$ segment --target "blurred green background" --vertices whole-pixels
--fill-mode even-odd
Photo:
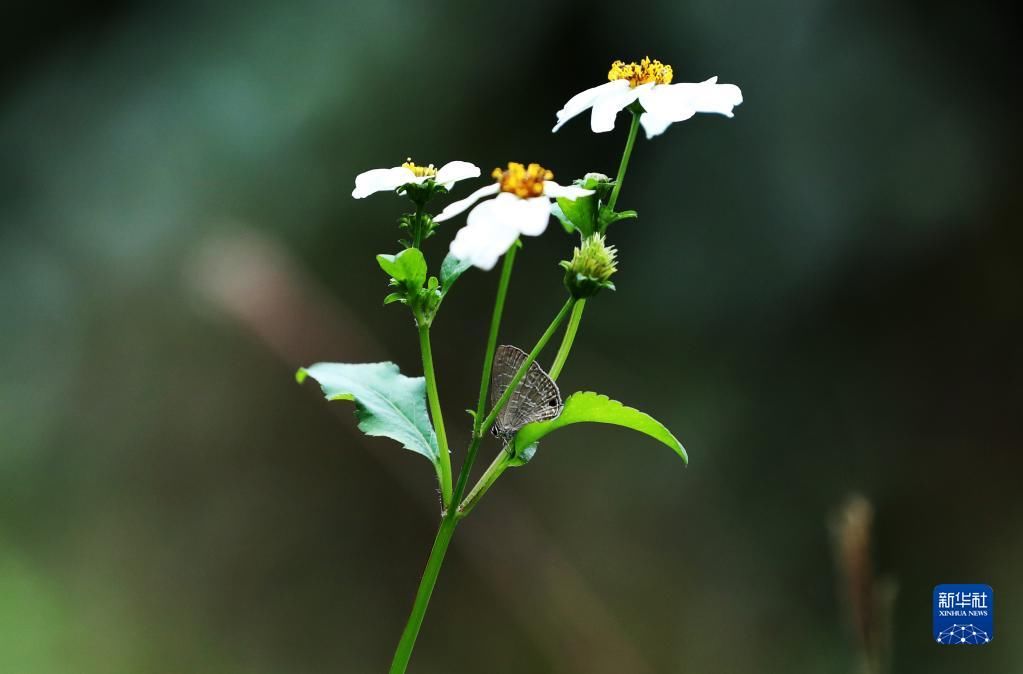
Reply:
[[[313,385],[295,386],[295,367],[318,360],[396,360],[407,374],[420,372],[415,334],[406,311],[379,305],[387,289],[373,254],[395,251],[400,201],[383,194],[357,203],[349,195],[357,172],[403,161],[542,162],[563,182],[590,170],[614,173],[625,136],[625,116],[614,134],[592,135],[584,117],[551,136],[554,113],[571,94],[601,82],[612,59],[659,58],[675,67],[676,82],[720,78],[741,86],[746,99],[733,120],[702,115],[637,146],[619,204],[642,215],[611,230],[622,255],[617,290],[591,302],[561,387],[604,392],[663,420],[690,449],[688,470],[665,447],[623,430],[575,427],[554,437],[528,467],[508,473],[455,536],[410,672],[856,672],[858,665],[827,526],[848,493],[861,491],[875,503],[877,569],[898,582],[893,635],[893,672],[1005,672],[1023,670],[1023,502],[1020,498],[1023,341],[1016,24],[990,7],[949,2],[854,2],[454,3],[335,2],[159,4],[126,0],[97,5],[8,3],[0,34],[0,673],[33,674],[381,672],[386,669],[435,532],[437,510],[433,469],[386,440],[361,437],[346,404],[324,402]],[[471,272],[460,281],[433,332],[452,446],[464,447],[496,273]],[[501,341],[531,345],[562,301],[558,268],[573,242],[555,225],[520,254]],[[996,640],[978,650],[939,648],[930,638],[931,588],[942,582],[989,582],[997,594]],[[437,265],[459,220],[425,245]]]

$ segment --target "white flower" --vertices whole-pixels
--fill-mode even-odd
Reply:
[[[406,184],[418,184],[431,179],[449,191],[456,181],[480,177],[480,169],[471,163],[462,161],[452,161],[437,169],[431,164],[424,166],[416,166],[410,158],[399,167],[370,170],[357,175],[352,196],[357,200],[381,191],[394,191]]]
[[[584,91],[571,98],[557,114],[557,123],[551,131],[556,132],[568,120],[591,108],[591,130],[596,133],[610,132],[614,127],[616,117],[619,112],[638,100],[644,111],[640,119],[648,139],[664,132],[671,123],[683,121],[699,113],[716,113],[731,117],[733,108],[742,103],[742,92],[735,84],[718,84],[716,76],[700,83],[688,83],[670,84],[673,76],[672,68],[658,61],[645,58],[638,63],[613,62],[608,76],[609,82]]]
[[[552,180],[553,174],[536,163],[526,167],[518,163],[509,163],[507,170],[495,169],[492,175],[498,182],[479,189],[466,198],[448,205],[433,221],[443,222],[465,211],[482,198],[495,195],[494,199],[484,201],[471,210],[467,218],[467,224],[459,230],[450,245],[451,254],[484,270],[490,270],[520,235],[537,236],[544,232],[549,222],[551,199],[561,197],[573,200],[579,197],[590,195],[593,191],[574,186],[562,186]]]

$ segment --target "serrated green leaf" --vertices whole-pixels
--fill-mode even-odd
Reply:
[[[400,374],[398,366],[390,361],[366,364],[320,363],[298,370],[296,380],[301,384],[307,376],[317,380],[327,400],[351,400],[355,401],[358,426],[366,435],[388,437],[401,443],[405,448],[425,456],[437,467],[439,458],[439,451],[435,432],[429,418],[427,410],[425,378],[419,377],[411,378]]]
[[[471,267],[471,262],[457,258],[449,252],[445,257],[441,265],[440,274],[440,281],[442,297],[446,295],[456,280],[467,270]]]
[[[514,456],[520,456],[529,446],[534,444],[553,431],[571,424],[585,422],[602,423],[622,426],[645,434],[672,448],[688,464],[687,454],[681,443],[659,422],[648,415],[605,396],[592,392],[578,392],[568,398],[560,415],[552,420],[528,424],[518,431],[513,441]]]
[[[588,195],[572,200],[561,197],[557,198],[556,202],[563,214],[580,233],[584,237],[589,236],[595,232],[597,227],[597,195]]]
[[[416,248],[408,248],[395,255],[380,254],[376,256],[379,266],[394,279],[411,289],[417,289],[423,286],[426,281],[427,273],[427,264],[421,251]]]

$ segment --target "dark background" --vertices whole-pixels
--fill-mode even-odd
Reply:
[[[403,308],[379,306],[387,287],[372,255],[396,250],[394,220],[403,204],[387,195],[352,201],[353,176],[368,168],[464,158],[488,170],[509,160],[542,162],[564,182],[591,169],[613,174],[625,137],[625,116],[613,134],[592,135],[583,116],[552,137],[553,114],[573,93],[602,82],[612,59],[651,56],[673,64],[678,82],[717,76],[741,86],[746,100],[733,119],[701,115],[637,146],[619,204],[642,215],[611,230],[622,256],[617,288],[591,301],[561,388],[599,390],[662,419],[691,451],[687,470],[667,448],[623,430],[578,426],[545,443],[533,463],[507,474],[458,532],[412,662],[415,672],[855,672],[858,666],[827,525],[850,492],[864,493],[876,507],[876,566],[897,582],[892,672],[1017,672],[1023,665],[1023,504],[1019,498],[1023,315],[1015,22],[990,6],[949,2],[406,3],[301,1],[242,5],[7,3],[0,34],[0,671],[13,673],[384,672],[410,604],[437,522],[432,469],[418,457],[356,431],[350,408],[293,383],[295,367],[317,360],[393,359],[410,375],[420,371],[414,330]],[[467,435],[496,273],[464,276],[433,330],[456,466]],[[530,346],[563,300],[556,266],[573,244],[555,225],[520,254],[501,341]],[[995,641],[982,649],[939,648],[930,637],[931,589],[947,582],[988,582],[996,591]],[[425,245],[436,266],[460,220]]]

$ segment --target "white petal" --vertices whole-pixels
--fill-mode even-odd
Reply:
[[[360,199],[380,191],[392,191],[405,184],[415,181],[415,174],[410,170],[403,167],[396,167],[387,169],[375,169],[361,173],[356,177],[355,188],[352,193],[353,198]]]
[[[500,191],[500,186],[497,182],[480,188],[465,198],[450,204],[443,209],[442,212],[432,219],[436,222],[441,222],[447,220],[460,214],[466,210],[483,197],[495,194]]]
[[[469,223],[458,231],[449,248],[451,254],[460,259],[468,261],[478,268],[488,271],[494,267],[498,259],[513,245],[519,234],[516,228],[506,224],[502,225],[484,220]],[[476,208],[473,212],[492,202],[488,201]]]
[[[683,116],[690,110],[701,113],[718,113],[732,118],[734,107],[742,103],[742,94],[740,88],[731,84],[717,84],[717,76],[700,83],[683,83],[659,86],[639,97],[644,109],[658,117],[680,121],[692,115]]]
[[[640,122],[645,132],[647,140],[663,133],[673,122],[682,120],[677,120],[655,116],[649,113],[645,113],[640,117]]]
[[[544,195],[551,198],[565,198],[573,201],[580,197],[591,195],[595,191],[582,188],[575,185],[563,186],[553,181],[548,180],[544,182]]]
[[[460,161],[453,161],[447,163],[438,170],[435,180],[449,189],[455,182],[466,179],[479,177],[481,174],[480,168],[475,165],[468,162]]]
[[[593,106],[594,102],[607,92],[621,89],[621,85],[628,83],[623,81],[611,81],[586,90],[572,97],[557,113],[557,122],[551,132],[556,132],[569,120]]]
[[[644,85],[634,88],[630,87],[628,82],[624,80],[617,80],[609,84],[616,84],[620,85],[601,94],[594,102],[591,117],[591,130],[595,133],[601,133],[613,130],[617,114],[636,100],[645,91],[654,85],[650,84]]]
[[[485,224],[504,229],[510,227],[519,233],[535,237],[545,231],[550,217],[549,207],[550,201],[548,197],[544,196],[523,199],[511,193],[502,193],[494,199],[482,203],[471,211],[467,219],[468,225]]]
[[[671,123],[683,121],[695,115],[696,111],[689,98],[685,89],[679,89],[677,85],[662,85],[653,87],[641,95],[639,100],[645,111],[641,121],[648,138],[661,134]]]

